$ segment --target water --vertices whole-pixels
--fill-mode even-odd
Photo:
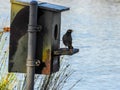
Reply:
[[[120,50],[120,0],[70,0],[40,0],[42,1],[57,4],[66,6],[70,7],[70,10],[62,13],[61,36],[66,32],[66,30],[70,28],[74,30],[73,35],[72,33],[73,39],[73,46],[80,49],[80,52],[72,56],[64,56],[64,58],[68,64],[69,62],[72,68],[75,72],[70,78],[71,78],[64,86],[63,90],[68,90],[74,82],[75,82],[80,79],[82,80],[71,90],[119,90],[120,82],[119,83],[120,77],[120,54],[119,56]],[[9,4],[8,0],[6,0],[0,5],[0,9],[3,13],[0,12],[0,18],[2,18],[1,14],[7,16],[9,12]],[[61,47],[65,47],[64,46],[61,41]],[[7,12],[4,11],[6,10]]]

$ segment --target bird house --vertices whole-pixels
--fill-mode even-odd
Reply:
[[[69,8],[67,7],[47,3],[39,2],[38,6],[38,10],[37,21],[38,26],[36,27],[38,31],[37,34],[37,39],[36,46],[35,51],[36,49],[36,55],[35,59],[36,59],[35,73],[40,74],[50,74],[55,72],[59,70],[60,64],[59,59],[60,61],[60,55],[72,54],[71,53],[70,54],[67,50],[61,49],[60,48],[60,40],[61,16],[61,12],[64,11],[69,10]],[[11,22],[10,41],[10,45],[9,64],[9,72],[17,72],[26,73],[26,67],[27,49],[28,35],[27,31],[29,18],[29,3],[23,2],[17,2],[12,0],[11,3],[12,3],[11,8]],[[73,53],[75,53],[79,51],[75,49]]]
[[[60,57],[59,56],[55,56],[54,54],[54,50],[56,50],[60,48],[60,35],[61,19],[61,12],[70,9],[68,8],[63,6],[55,5],[46,3],[43,3],[39,4],[39,7],[38,16],[41,16],[38,19],[38,25],[41,25],[42,27],[41,31],[39,33],[38,31],[37,48],[37,54],[36,52],[37,58],[41,57],[40,55],[42,55],[42,61],[40,62],[44,63],[45,67],[42,68],[42,73],[51,73],[55,72],[59,70],[59,61]],[[38,48],[41,47],[43,48]],[[42,49],[42,53],[41,51]]]

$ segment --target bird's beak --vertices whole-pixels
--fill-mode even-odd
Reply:
[[[70,32],[73,32],[73,30],[70,30]]]

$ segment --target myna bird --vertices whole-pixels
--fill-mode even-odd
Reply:
[[[62,39],[65,46],[68,46],[68,48],[72,53],[73,48],[72,43],[72,38],[71,33],[74,31],[70,29],[68,29],[66,33],[63,35]]]

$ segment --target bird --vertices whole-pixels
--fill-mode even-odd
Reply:
[[[64,45],[67,46],[70,51],[71,53],[73,49],[72,42],[72,38],[71,33],[74,31],[72,29],[68,29],[66,33],[63,35],[62,40]]]

